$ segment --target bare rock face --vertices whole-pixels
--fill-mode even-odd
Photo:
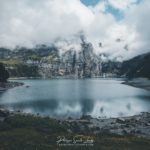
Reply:
[[[80,57],[79,61],[80,60],[82,64],[83,73],[83,77],[85,77],[88,78],[86,77],[98,76],[100,75],[101,61],[99,57],[98,59],[98,57],[93,51],[93,47],[91,43],[86,43],[84,42],[81,44],[82,48],[82,49],[80,53]]]
[[[49,46],[45,45],[37,45],[37,46],[33,48],[17,47],[12,51],[2,48],[0,48],[0,53],[3,59],[9,60],[10,58],[14,61],[15,65],[11,64],[12,63],[5,64],[8,71],[10,75],[10,77],[33,77],[54,78],[60,77],[69,78],[85,78],[98,77],[104,75],[102,74],[117,73],[118,71],[118,64],[117,66],[115,62],[102,62],[102,58],[100,54],[98,56],[94,51],[94,49],[92,43],[86,41],[84,35],[79,38],[81,39],[80,50],[76,50],[76,49],[72,47],[64,52],[62,50],[60,53],[59,48],[58,48],[53,45]],[[102,43],[100,43],[100,44],[102,48]],[[107,54],[106,57],[108,57]]]
[[[62,76],[67,77],[86,78],[95,76],[99,76],[101,72],[101,58],[96,55],[93,50],[93,47],[91,43],[88,43],[83,40],[82,41],[81,46],[81,50],[79,51],[74,50],[76,49],[71,49],[65,52],[58,57],[52,58],[51,57],[51,62],[49,57],[45,58],[42,59],[42,63],[45,64],[39,67],[39,71],[42,76],[45,75],[45,77],[53,77]]]

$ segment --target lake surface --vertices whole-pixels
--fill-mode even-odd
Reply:
[[[42,115],[48,115],[52,117],[62,118],[73,117],[77,118],[83,115],[91,115],[94,117],[113,117],[134,115],[141,112],[145,112],[150,111],[150,92],[142,89],[132,87],[127,85],[121,84],[122,80],[108,79],[96,79],[74,80],[63,79],[59,80],[20,80],[17,82],[24,82],[26,85],[10,89],[4,92],[0,92],[0,105],[5,107],[11,110],[20,110],[24,112],[34,113],[38,113]],[[29,88],[25,87],[29,84]]]

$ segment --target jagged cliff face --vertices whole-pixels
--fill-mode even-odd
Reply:
[[[3,62],[9,72],[11,77],[19,77],[23,76],[28,77],[38,77],[40,76],[44,78],[54,78],[58,77],[79,78],[86,78],[103,76],[106,77],[111,77],[122,76],[131,78],[134,77],[146,77],[150,78],[150,73],[149,69],[150,61],[150,53],[138,56],[130,60],[123,62],[122,63],[107,59],[105,60],[102,58],[104,54],[96,55],[94,52],[92,44],[84,41],[82,38],[81,47],[80,51],[73,49],[66,51],[60,55],[58,48],[54,46],[39,45],[32,49],[24,48],[17,48],[13,51],[5,48],[0,48],[0,62]],[[107,54],[104,58],[108,58]]]
[[[99,76],[101,71],[101,62],[100,58],[97,57],[99,56],[95,56],[97,55],[93,52],[93,48],[91,43],[84,43],[86,42],[82,43],[82,49],[81,49],[79,61],[82,62],[83,77],[86,77]]]
[[[98,77],[103,75],[104,74],[115,74],[117,73],[119,68],[118,67],[119,63],[113,62],[103,62],[102,59],[101,55],[96,55],[94,52],[92,43],[86,42],[82,37],[81,42],[81,49],[77,51],[77,50],[73,49],[73,48],[64,52],[60,54],[58,48],[54,46],[39,45],[32,49],[22,48],[17,48],[13,51],[2,49],[0,49],[0,53],[2,53],[3,54],[1,59],[8,60],[9,65],[6,63],[7,68],[10,72],[10,76],[17,77],[22,75],[26,76],[26,75],[30,76],[34,75],[34,77],[40,76],[44,78],[54,78],[62,76],[62,77],[75,78],[83,78]],[[37,71],[32,73],[28,73],[28,70],[35,70]],[[28,69],[19,69],[17,68],[26,68]],[[17,64],[12,64],[12,62],[15,63],[19,63]]]
[[[76,50],[72,49],[68,51],[67,51],[60,56],[55,58],[55,61],[54,58],[51,62],[47,63],[47,68],[45,63],[45,67],[43,66],[42,65],[39,69],[40,74],[45,77],[49,77],[64,76],[69,76],[79,78],[86,78],[95,76],[99,76],[101,72],[101,61],[99,57],[93,52],[93,48],[91,43],[85,43],[85,42],[81,44],[81,50],[77,52]],[[47,62],[48,62],[48,58],[47,57]]]

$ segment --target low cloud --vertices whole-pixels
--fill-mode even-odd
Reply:
[[[34,1],[28,0],[4,0],[0,0],[0,47],[8,47],[13,48],[18,45],[20,46],[31,47],[35,46],[37,44],[50,44],[54,43],[62,50],[66,50],[71,48],[80,49],[80,33],[84,34],[88,42],[92,42],[94,49],[96,53],[104,53],[109,54],[111,59],[116,58],[120,60],[124,59],[128,59],[139,54],[149,51],[149,47],[150,33],[149,24],[148,20],[150,19],[150,4],[148,0],[144,0],[139,4],[137,4],[137,0],[125,0],[120,2],[120,0],[111,0],[103,1],[99,2],[96,6],[86,6],[79,0],[32,0]],[[124,16],[121,20],[117,20],[114,15],[106,11],[109,5],[110,6],[123,12]]]

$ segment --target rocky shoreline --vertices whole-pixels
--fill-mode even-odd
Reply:
[[[122,83],[123,84],[129,85],[132,86],[139,88],[142,88],[150,91],[150,80],[146,78],[134,78],[130,80],[128,80]]]
[[[76,132],[83,133],[88,132],[96,135],[97,134],[103,134],[103,133],[107,134],[126,135],[132,135],[140,137],[150,138],[150,113],[146,112],[140,113],[142,114],[127,117],[111,118],[104,118],[106,119],[100,118],[93,118],[90,116],[83,116],[79,119],[75,119],[69,118],[64,120],[62,119],[57,119],[46,117],[48,121],[53,119],[59,122],[60,125],[67,126],[67,131],[70,133],[78,133]],[[15,117],[19,115],[21,116],[25,116],[28,118],[30,118],[32,115],[33,119],[36,119],[38,117],[42,119],[43,117],[38,115],[28,114],[18,111],[11,111],[4,109],[1,108],[0,111],[0,123],[5,121],[6,120],[10,117]],[[28,119],[26,120],[28,123]]]
[[[76,120],[65,120],[64,122],[68,123],[69,124],[76,124],[77,127],[82,131],[86,130],[87,128],[93,132],[95,134],[108,133],[120,135],[131,135],[143,137],[150,138],[150,113],[146,112],[143,112],[143,113],[133,116],[116,118],[100,119],[93,118],[89,116],[85,116],[80,119]]]
[[[0,91],[8,90],[9,89],[20,86],[24,85],[25,84],[21,82],[17,82],[10,81],[6,82],[0,82]]]
[[[71,150],[69,149],[76,150],[81,150],[79,149],[85,150],[89,149],[96,150],[121,150],[125,149],[132,150],[139,150],[143,149],[145,150],[149,150],[150,144],[150,113],[142,113],[138,115],[130,117],[115,118],[101,119],[92,118],[91,116],[83,116],[79,119],[73,119],[69,118],[64,120],[60,119],[50,118],[48,116],[43,117],[39,115],[28,114],[17,111],[16,112],[10,111],[4,109],[0,109],[0,139],[1,143],[0,145],[0,149],[7,150],[11,150],[28,149],[26,150],[34,149],[45,150],[54,149]],[[75,138],[79,138],[78,142],[76,141],[71,147],[68,142]],[[90,140],[91,138],[92,142],[92,146],[83,144],[84,140]],[[62,147],[57,143],[58,139],[62,139],[61,140]]]

